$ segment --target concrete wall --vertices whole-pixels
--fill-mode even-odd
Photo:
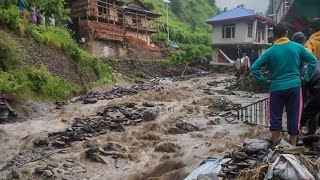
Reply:
[[[228,44],[247,43],[254,42],[267,43],[267,34],[268,27],[266,24],[262,24],[256,21],[243,21],[245,22],[227,23],[230,24],[235,24],[235,37],[233,38],[223,38],[222,31],[223,25],[225,24],[221,24],[213,25],[212,42],[214,44]],[[248,37],[248,29],[249,23],[252,23],[253,25],[252,33],[252,37]],[[264,30],[264,40],[263,40],[262,36]],[[257,40],[259,40],[258,36],[260,36],[260,41]]]
[[[147,42],[148,45],[150,45],[150,39],[149,35],[144,32],[145,33],[139,32],[139,33],[132,31],[127,30],[126,32],[126,36],[134,37],[142,40],[146,42]]]

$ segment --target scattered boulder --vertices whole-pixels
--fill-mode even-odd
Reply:
[[[87,98],[83,100],[83,103],[86,104],[94,104],[98,102],[98,99],[96,98]]]
[[[18,168],[13,168],[11,171],[12,179],[20,179],[20,172]]]
[[[33,142],[34,146],[48,146],[49,144],[49,138],[45,137],[41,137],[43,138],[38,138]]]
[[[153,121],[157,118],[158,114],[158,111],[155,109],[151,109],[153,110],[148,110],[143,113],[142,120],[147,122],[152,121]]]
[[[179,122],[181,123],[177,123],[176,126],[177,127],[187,132],[199,131],[200,129],[200,128],[192,124],[185,122]]]
[[[222,117],[217,116],[219,117],[215,117],[207,122],[207,125],[220,125],[224,120],[224,118]]]
[[[168,142],[163,142],[165,143],[161,143],[157,145],[156,144],[155,151],[158,152],[174,153],[181,149],[181,147],[178,143]]]
[[[117,158],[115,161],[115,167],[118,168],[123,168],[127,162],[127,160],[123,158]]]
[[[176,127],[171,127],[168,129],[168,133],[171,134],[175,135],[178,134],[183,134],[188,133],[184,130]]]
[[[45,169],[46,168],[40,167],[36,167],[35,170],[35,174],[42,175],[40,174],[44,174],[43,173]]]
[[[145,101],[142,105],[146,107],[155,107],[156,106],[155,102],[147,101],[146,103]]]
[[[43,173],[46,177],[51,177],[53,174],[51,170],[44,170]]]

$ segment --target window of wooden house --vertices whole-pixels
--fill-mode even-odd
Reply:
[[[225,38],[235,38],[235,25],[233,24],[229,24],[231,25],[223,25],[222,30],[222,37]]]
[[[253,23],[248,23],[248,37],[251,38],[253,37]]]
[[[103,14],[101,13],[105,14],[108,14],[108,11],[109,7],[106,0],[99,0],[97,1],[98,5],[98,10],[99,14]]]
[[[142,23],[141,19],[138,17],[133,17],[133,19],[132,20],[134,25],[140,26]]]

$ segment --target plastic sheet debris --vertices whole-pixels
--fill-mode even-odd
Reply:
[[[221,171],[222,167],[221,165],[226,163],[232,160],[231,158],[225,158],[227,159],[213,160],[207,160],[199,167],[194,171],[187,177],[183,180],[197,180],[197,179],[200,174],[204,175],[213,174],[217,174]]]
[[[299,160],[294,155],[288,154],[281,154],[276,160],[269,169],[265,178],[265,180],[276,178],[284,180],[315,180],[314,176],[302,165],[301,165]]]

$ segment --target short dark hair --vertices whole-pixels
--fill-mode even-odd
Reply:
[[[273,28],[273,36],[279,38],[286,36],[288,30],[287,29],[286,25],[281,23],[276,24]]]
[[[314,30],[315,31],[320,31],[320,18],[316,18],[312,20],[310,24],[310,28]]]
[[[297,43],[302,44],[306,41],[306,39],[305,35],[301,32],[297,32],[293,35],[292,40],[293,41]]]

